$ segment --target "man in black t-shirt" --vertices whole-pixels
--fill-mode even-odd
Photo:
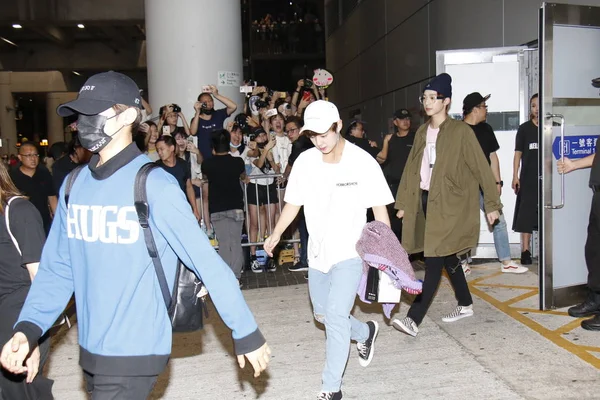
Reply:
[[[208,199],[210,216],[219,244],[219,254],[232,270],[239,282],[245,261],[241,242],[241,238],[244,220],[244,205],[243,192],[239,180],[246,180],[245,164],[242,158],[229,155],[231,138],[230,133],[224,129],[212,132],[213,157],[204,161],[202,168],[203,178],[208,180],[209,194]]]
[[[386,135],[381,151],[377,155],[376,159],[383,167],[384,176],[395,198],[400,182],[408,157],[412,149],[415,137],[415,133],[410,131],[411,125],[411,113],[406,109],[400,109],[395,112],[393,116],[393,121],[395,133]],[[400,241],[401,240],[402,228],[402,220],[397,218],[393,203],[387,206],[390,217],[391,227]]]
[[[175,149],[176,143],[174,137],[167,135],[162,135],[156,142],[156,148],[160,158],[156,163],[173,176],[174,176],[183,192],[184,192],[192,208],[194,214],[197,220],[200,220],[200,215],[196,203],[194,190],[191,181],[191,171],[186,161],[176,156]]]
[[[492,127],[485,122],[487,118],[487,107],[486,102],[491,95],[484,97],[479,93],[475,92],[466,96],[463,102],[463,111],[464,121],[472,128],[486,158],[490,164],[496,183],[499,194],[501,195],[503,183],[501,179],[499,161],[496,152],[500,148],[496,138]],[[511,259],[510,247],[506,222],[503,213],[500,213],[500,217],[497,223],[493,227],[493,231],[494,243],[498,258],[501,263],[501,271],[508,273],[526,273],[528,269],[518,264]],[[470,271],[468,265],[465,261],[462,268],[467,275]],[[480,207],[483,211],[483,195],[480,195]]]
[[[600,160],[595,156],[599,151],[597,139],[594,154],[578,160],[571,160],[565,157],[557,162],[557,169],[560,174],[565,174],[580,169],[591,167],[589,186],[592,190],[593,194],[588,227],[588,234],[585,246],[585,254],[586,264],[588,271],[588,278],[587,282],[588,290],[587,298],[581,303],[568,309],[568,314],[573,317],[579,318],[584,317],[594,317],[581,321],[581,328],[592,331],[600,331],[600,253],[598,249],[600,246]],[[597,88],[600,88],[600,78],[592,80],[592,85]]]
[[[21,165],[13,169],[10,173],[11,178],[20,192],[29,197],[30,202],[39,210],[44,225],[44,229],[47,235],[51,225],[52,218],[50,214],[55,212],[57,204],[57,193],[54,187],[52,177],[47,169],[39,165],[39,153],[37,147],[33,143],[25,142],[20,146],[18,157],[21,163]]]

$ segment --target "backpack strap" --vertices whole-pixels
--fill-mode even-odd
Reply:
[[[12,241],[20,255],[22,255],[18,241],[16,239],[13,234],[11,230],[10,225],[9,211],[10,205],[15,199],[19,198],[23,198],[23,196],[14,196],[10,198],[9,198],[6,205],[4,211],[6,228]]]
[[[134,203],[139,222],[144,234],[144,237],[148,253],[152,260],[167,310],[171,310],[172,296],[169,290],[166,278],[151,229],[149,225],[149,208],[147,196],[146,183],[149,173],[155,168],[160,167],[155,163],[151,162],[142,166],[136,175],[134,186]]]
[[[66,206],[68,206],[70,194],[72,188],[76,179],[81,171],[86,165],[87,164],[84,164],[77,166],[74,170],[70,172],[67,178],[64,197]]]

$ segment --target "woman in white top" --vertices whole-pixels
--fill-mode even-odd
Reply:
[[[315,319],[326,326],[326,365],[322,375],[322,387],[317,399],[328,400],[338,400],[342,398],[341,388],[342,376],[348,360],[350,340],[356,341],[359,354],[359,363],[366,367],[371,362],[374,352],[374,341],[378,332],[378,324],[374,321],[363,323],[350,315],[356,296],[363,269],[362,264],[355,247],[366,221],[367,208],[372,208],[376,219],[390,225],[386,205],[394,201],[379,165],[370,155],[341,137],[342,122],[336,107],[333,103],[320,100],[308,106],[305,113],[305,124],[301,132],[312,140],[315,147],[304,151],[294,163],[287,186],[285,198],[286,205],[272,234],[265,242],[264,249],[271,256],[283,233],[303,206],[309,235],[308,251],[309,277],[309,290]]]

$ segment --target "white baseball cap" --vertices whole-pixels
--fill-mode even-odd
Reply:
[[[304,125],[299,133],[309,130],[319,134],[324,134],[330,129],[332,125],[340,120],[339,112],[336,106],[330,102],[322,100],[317,100],[309,105],[306,109],[304,115]]]

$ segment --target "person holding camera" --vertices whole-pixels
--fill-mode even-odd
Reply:
[[[175,133],[179,131],[184,131],[188,136],[190,133],[190,128],[186,119],[182,112],[180,107],[176,104],[164,105],[166,106],[161,107],[160,112],[160,117],[158,126],[158,130],[161,135],[169,135],[174,136]],[[177,125],[179,119],[181,119],[183,123],[183,128]]]
[[[204,159],[208,159],[212,156],[211,137],[211,133],[216,130],[223,129],[225,120],[237,110],[237,104],[232,100],[224,96],[219,94],[217,87],[214,85],[209,85],[206,90],[198,96],[198,101],[194,104],[195,114],[191,122],[190,133],[198,138],[198,147]],[[226,106],[226,108],[217,110],[214,109],[214,101],[213,97],[218,100]]]

